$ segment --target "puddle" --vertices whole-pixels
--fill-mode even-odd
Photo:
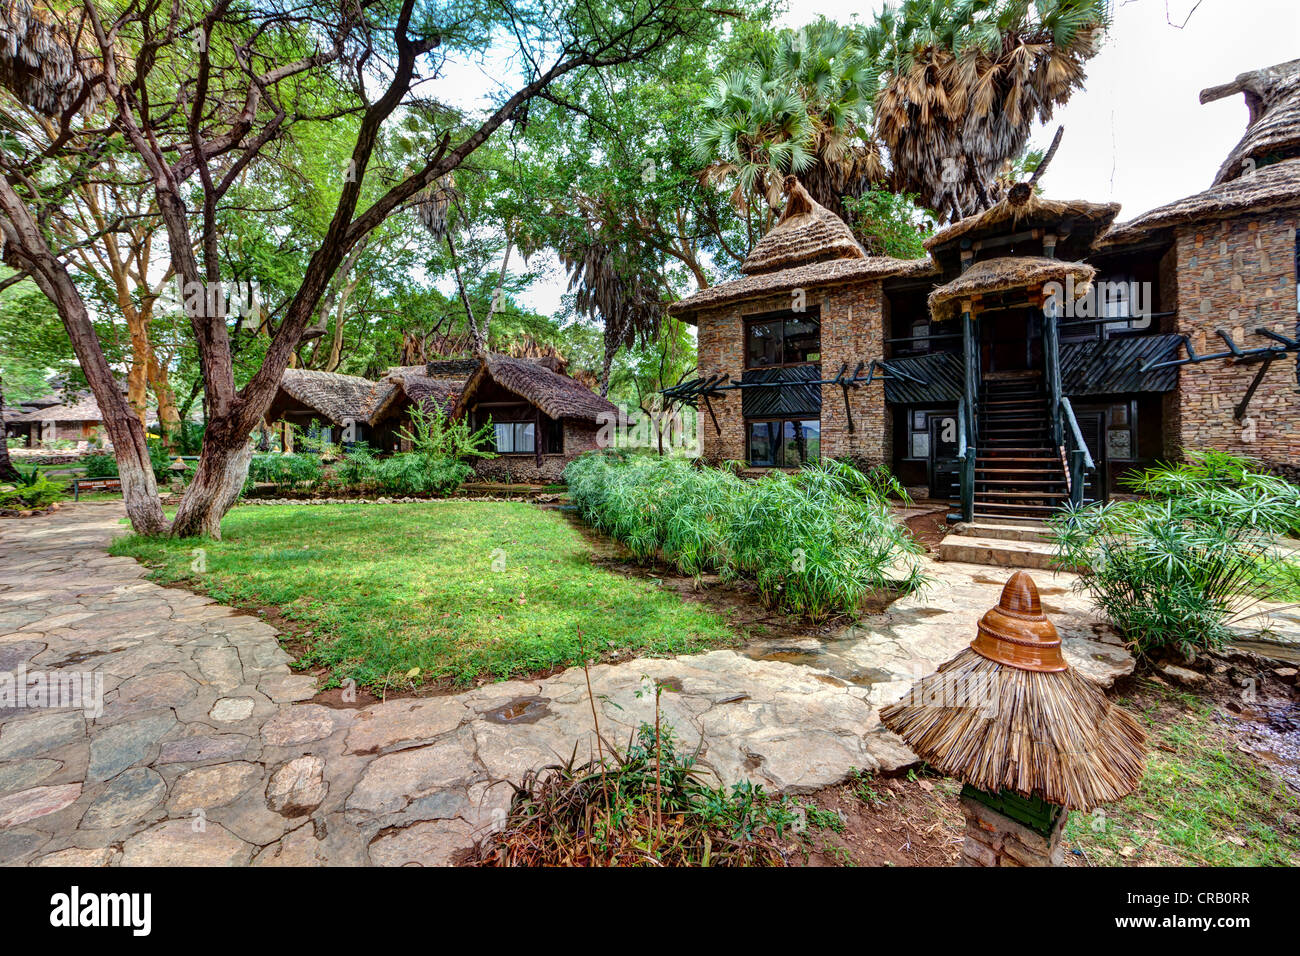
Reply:
[[[537,697],[521,697],[513,699],[504,705],[482,713],[485,719],[492,722],[502,724],[535,723],[549,713],[549,698]]]
[[[1240,716],[1244,739],[1242,746],[1266,764],[1293,789],[1300,793],[1300,704],[1286,703],[1276,706],[1262,706],[1244,711]]]
[[[774,661],[816,667],[821,666],[824,662],[820,653],[801,651],[793,651],[781,650],[755,656],[754,659],[764,661]]]

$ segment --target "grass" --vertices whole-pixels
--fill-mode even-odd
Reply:
[[[112,543],[112,554],[132,556],[153,568],[154,581],[186,583],[232,605],[278,607],[308,644],[300,664],[328,668],[328,687],[349,678],[377,692],[396,683],[443,681],[463,687],[478,678],[501,679],[576,664],[596,653],[621,650],[642,654],[685,653],[736,642],[722,618],[644,580],[625,577],[592,564],[584,537],[559,514],[521,503],[445,502],[380,506],[346,505],[237,507],[223,520],[221,541],[184,542],[127,536]],[[191,571],[195,546],[205,550],[206,572]]]
[[[1132,699],[1119,701],[1136,712],[1150,734],[1148,767],[1139,790],[1097,814],[1071,814],[1065,836],[1070,846],[1081,848],[1091,863],[1102,865],[1300,865],[1300,802],[1281,781],[1238,751],[1229,737],[1214,726],[1215,704],[1197,696],[1148,682],[1141,689],[1144,702],[1140,707]]]

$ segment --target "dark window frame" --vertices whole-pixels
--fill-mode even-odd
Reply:
[[[537,453],[538,429],[539,422],[536,414],[526,418],[516,417],[497,419],[488,414],[486,421],[491,423],[494,429],[493,433],[492,450],[495,454],[506,457],[513,456],[524,456],[535,457]],[[523,451],[516,450],[507,452],[500,451],[496,445],[495,429],[496,425],[534,425],[533,440],[533,448]],[[541,414],[543,455],[564,455],[564,441],[563,419],[553,419]]]
[[[811,306],[803,311],[782,310],[745,316],[743,322],[743,340],[744,366],[747,370],[756,369],[782,368],[799,366],[818,365],[821,361],[821,326],[819,306]],[[817,324],[818,359],[792,362],[784,362],[785,343],[786,337],[785,324],[787,320],[807,322],[811,321]],[[751,364],[750,339],[750,330],[752,326],[777,321],[782,321],[779,343],[781,362],[764,365]]]
[[[784,424],[794,422],[816,422],[818,427],[818,454],[803,464],[820,461],[822,457],[820,448],[821,432],[821,417],[814,418],[806,415],[788,415],[786,416],[765,416],[744,419],[746,454],[746,462],[752,467],[760,467],[788,469],[795,469],[803,465],[788,465],[784,463]],[[773,464],[755,463],[752,454],[752,425],[778,423],[782,425],[780,441],[778,447],[780,462]]]

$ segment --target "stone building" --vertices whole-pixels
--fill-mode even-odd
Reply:
[[[908,485],[925,487],[936,497],[962,499],[965,513],[1036,515],[1073,500],[1104,498],[1125,473],[1191,450],[1215,448],[1256,457],[1284,472],[1300,463],[1297,269],[1300,264],[1300,61],[1291,61],[1202,93],[1202,100],[1243,92],[1251,111],[1247,131],[1207,190],[1115,226],[1118,205],[1044,199],[1022,184],[994,207],[945,227],[926,242],[927,258],[912,261],[866,255],[842,221],[812,200],[792,177],[783,216],[741,265],[742,277],[699,292],[670,306],[670,313],[698,326],[699,378],[667,392],[666,397],[699,406],[703,457],[708,461],[741,460],[756,468],[793,467],[817,457],[849,458],[863,465],[887,465]]]

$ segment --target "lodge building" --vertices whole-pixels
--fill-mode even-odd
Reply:
[[[962,516],[1043,516],[1068,502],[1106,498],[1125,473],[1191,450],[1214,448],[1250,456],[1300,478],[1300,325],[1296,275],[1300,267],[1300,60],[1240,76],[1234,82],[1202,93],[1202,101],[1243,92],[1251,112],[1248,129],[1207,190],[1116,225],[1118,205],[1046,199],[1022,183],[989,209],[943,228],[926,242],[927,258],[911,261],[867,255],[840,219],[816,203],[791,176],[782,217],[740,266],[742,277],[701,291],[670,306],[670,312],[698,328],[699,378],[667,391],[666,398],[699,407],[703,458],[710,463],[736,459],[756,468],[790,468],[820,457],[846,458],[865,466],[888,465],[905,483],[962,503]]]

